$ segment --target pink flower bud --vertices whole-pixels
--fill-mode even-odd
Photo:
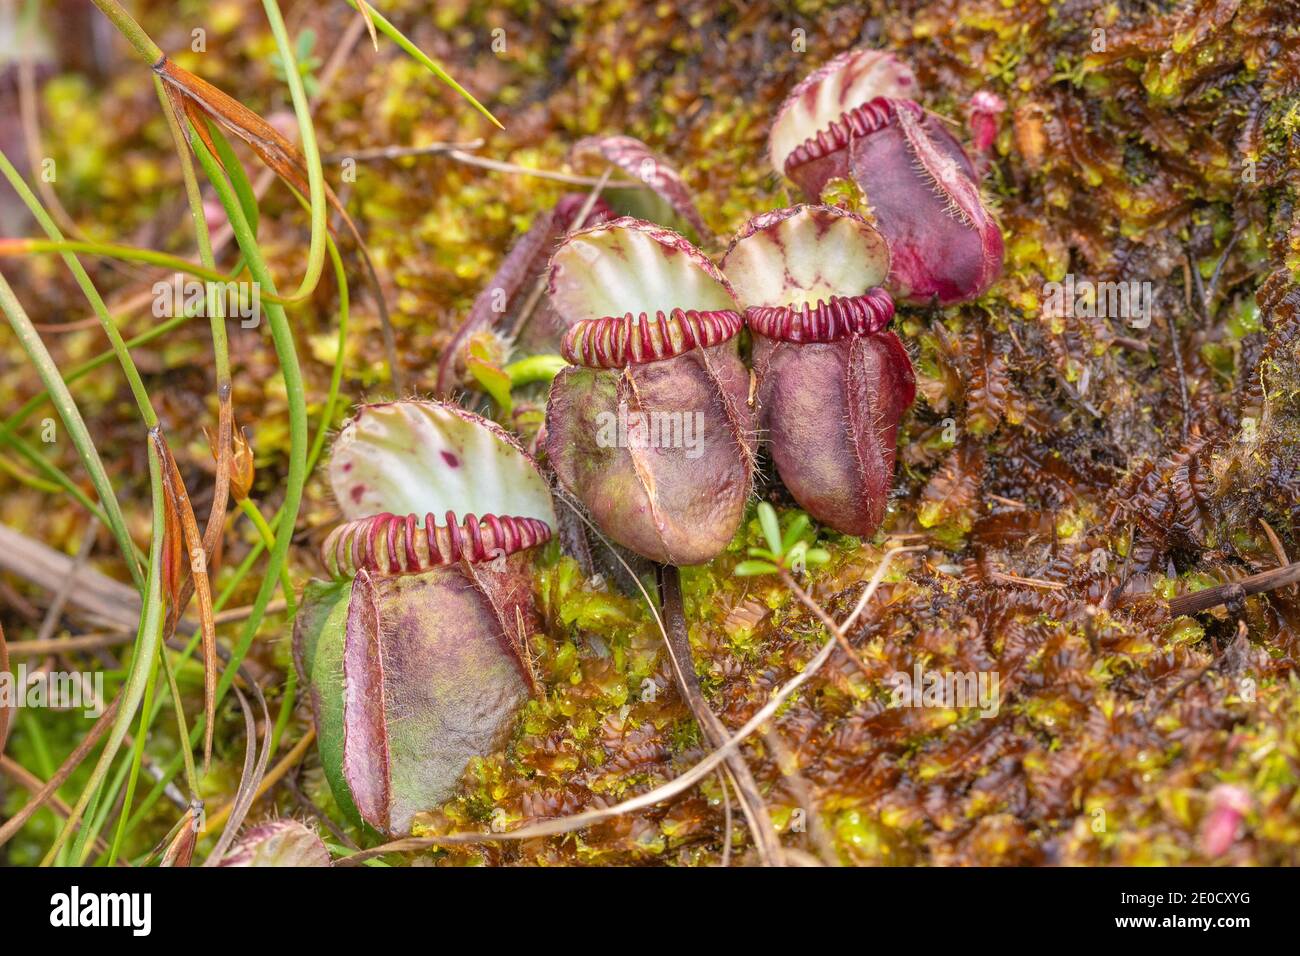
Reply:
[[[987,90],[981,90],[973,94],[969,102],[969,123],[973,148],[980,153],[986,153],[991,149],[997,136],[1001,115],[1006,109],[1006,102],[995,93]]]
[[[1252,808],[1253,801],[1248,791],[1237,785],[1219,784],[1209,794],[1209,811],[1203,821],[1201,831],[1201,844],[1203,853],[1210,858],[1215,858],[1227,852],[1236,840],[1240,825]]]

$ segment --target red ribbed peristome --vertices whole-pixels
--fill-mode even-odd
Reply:
[[[632,313],[577,322],[566,332],[561,353],[572,364],[595,368],[620,368],[632,364],[651,362],[673,357],[697,347],[707,348],[724,343],[737,333],[744,323],[740,313],[729,310],[700,311],[675,309],[669,315],[660,310],[652,320],[644,311],[635,317]]]
[[[792,169],[846,147],[854,136],[864,136],[877,131],[887,125],[899,110],[909,110],[919,118],[925,112],[920,105],[911,100],[877,97],[845,112],[790,153],[785,160],[785,170],[788,175]]]
[[[417,514],[399,515],[382,513],[344,523],[332,531],[322,546],[322,560],[334,577],[351,577],[361,570],[381,576],[392,576],[418,573],[464,560],[473,563],[489,561],[545,543],[552,536],[548,523],[535,518],[467,514],[462,520],[449,510],[440,525],[432,513],[425,515],[422,527]]]
[[[894,301],[882,287],[874,287],[862,295],[851,297],[831,297],[829,301],[820,300],[814,305],[805,304],[800,308],[755,306],[746,310],[746,322],[755,333],[778,340],[801,343],[835,341],[851,334],[874,334],[887,326],[894,313]]]

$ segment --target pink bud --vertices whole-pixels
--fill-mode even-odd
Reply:
[[[1209,794],[1210,809],[1203,821],[1201,831],[1202,852],[1208,857],[1215,858],[1227,852],[1236,840],[1241,823],[1252,808],[1253,802],[1248,791],[1237,785],[1219,784]]]
[[[969,103],[969,123],[973,148],[980,153],[986,153],[991,149],[997,135],[1001,115],[1006,109],[1005,101],[995,93],[985,90],[981,90],[973,94]]]

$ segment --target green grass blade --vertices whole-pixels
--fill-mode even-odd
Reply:
[[[161,572],[164,531],[164,507],[161,464],[150,441],[149,464],[153,503],[153,516],[147,593],[135,644],[132,664],[122,691],[122,702],[88,782],[42,862],[42,866],[48,866],[54,861],[80,822],[89,804],[101,791],[107,773],[139,708],[152,672],[156,666],[158,649],[162,639],[164,604],[161,591]]]
[[[254,599],[250,615],[218,684],[217,701],[221,700],[228,691],[260,625],[271,597],[278,586],[280,573],[285,564],[305,485],[307,458],[307,423],[303,380],[291,329],[283,307],[272,301],[265,309],[284,384],[289,414],[290,448],[281,523],[268,559],[262,583]],[[249,269],[255,280],[275,294],[274,280],[245,218],[233,189],[224,176],[216,159],[197,141],[194,152],[215,189],[234,231],[236,240],[247,259]],[[196,729],[202,725],[196,720]]]
[[[308,457],[307,473],[312,474],[323,451],[339,404],[349,320],[349,291],[343,264],[336,245],[331,237],[328,244],[339,288],[339,324],[336,354],[328,393]],[[153,787],[140,803],[128,824],[128,832],[138,826],[163,793],[181,767],[181,756],[174,756],[163,769]],[[259,537],[214,603],[214,610],[221,610],[261,556],[265,546]],[[268,523],[273,532],[278,530],[284,515],[283,506]],[[192,637],[188,651],[179,657],[179,662],[184,663],[196,647],[199,636],[197,632]],[[276,723],[282,732],[287,716],[284,709]],[[192,742],[197,742],[200,728],[194,728],[190,734]],[[160,705],[155,706],[155,716]]]
[[[504,127],[491,112],[442,68],[409,40],[397,28],[375,9],[373,3],[368,2],[369,12],[378,29],[393,40],[401,48],[464,98],[477,110],[497,127],[503,129]],[[360,12],[355,0],[347,0],[348,4]]]
[[[229,177],[249,225],[251,233],[256,237],[260,216],[260,210],[256,194],[244,168],[229,142],[217,124],[208,121],[209,132],[217,149],[219,158]]]

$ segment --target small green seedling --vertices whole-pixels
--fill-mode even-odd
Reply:
[[[754,576],[786,572],[799,575],[809,568],[821,566],[829,561],[831,555],[824,549],[815,547],[804,537],[810,526],[810,519],[806,514],[798,513],[789,523],[782,534],[776,511],[770,503],[762,502],[758,505],[758,517],[768,548],[751,547],[747,550],[751,559],[739,563],[734,570],[736,576]]]
[[[314,73],[321,66],[321,59],[312,55],[316,37],[315,31],[309,28],[299,33],[295,45],[296,62],[297,71],[302,78],[304,90],[308,97],[315,97],[319,91],[319,83]],[[278,78],[284,82],[287,78],[283,59],[276,51],[270,55],[270,60]]]

